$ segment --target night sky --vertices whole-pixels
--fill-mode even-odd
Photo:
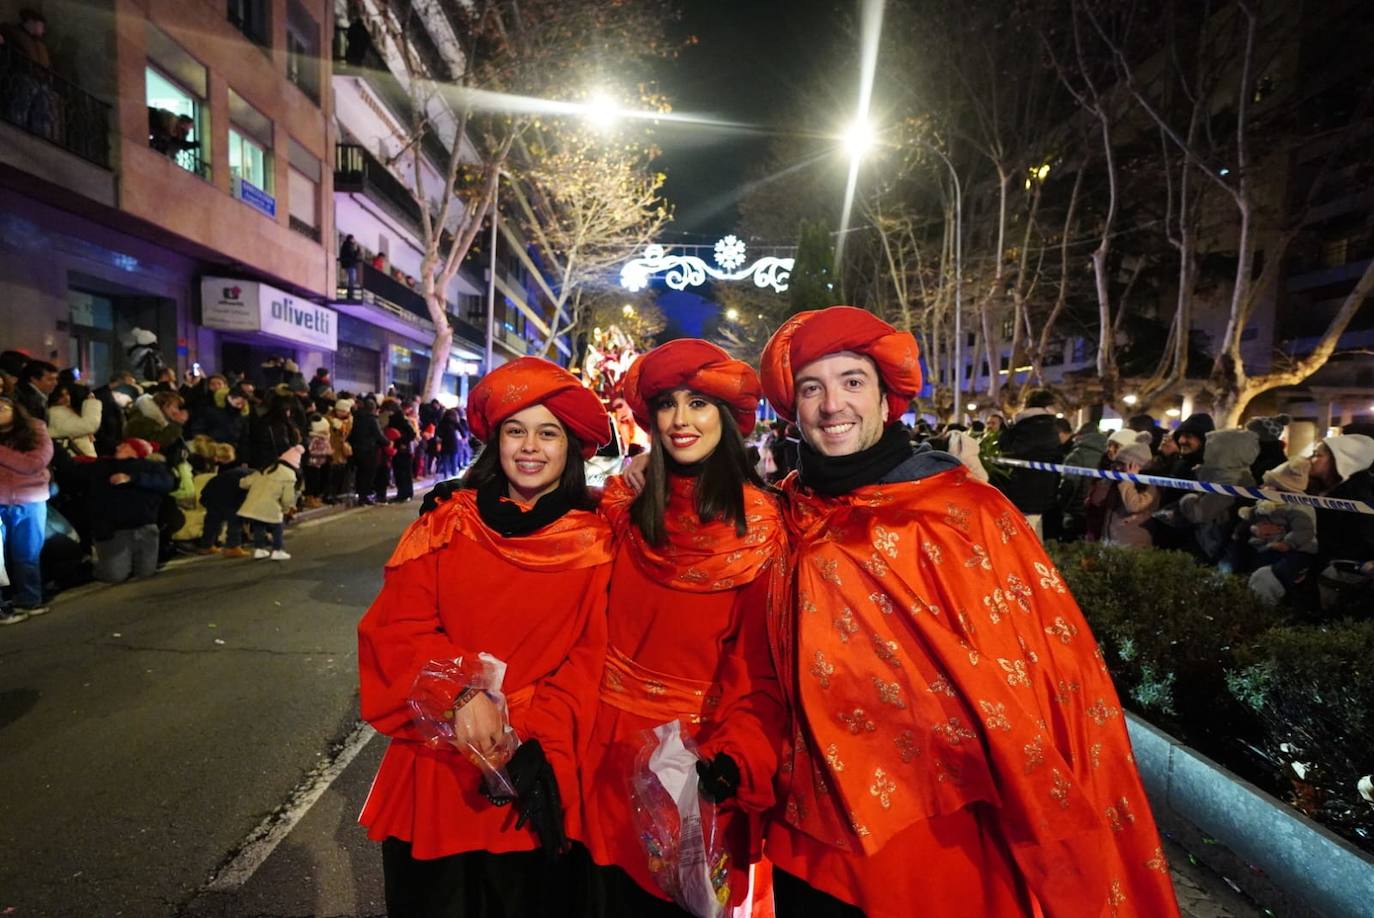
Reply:
[[[857,7],[857,0],[683,0],[682,35],[696,35],[698,42],[684,49],[678,59],[664,66],[661,85],[677,112],[707,115],[758,126],[759,130],[749,131],[696,127],[673,127],[662,131],[660,167],[668,174],[665,193],[677,211],[670,232],[705,236],[691,241],[712,242],[737,228],[738,192],[760,168],[773,140],[795,130],[831,129],[828,115],[824,124],[805,124],[809,91],[815,80],[815,68],[851,39],[846,26]],[[847,68],[832,81],[844,99],[855,95],[858,75]]]

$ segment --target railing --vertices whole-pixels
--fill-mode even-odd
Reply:
[[[334,68],[334,76],[357,76],[367,81],[401,122],[404,130],[410,130],[414,120],[414,102],[410,94],[392,72],[386,62],[375,49],[370,38],[360,47],[350,47],[347,40],[347,26],[337,25],[333,48]],[[426,156],[441,170],[448,164],[449,152],[433,131],[426,131],[420,145]]]
[[[419,206],[412,195],[402,182],[362,146],[351,144],[336,144],[334,191],[362,193],[389,207],[399,217],[410,222],[414,230],[418,233],[421,225],[421,215]]]
[[[289,219],[289,228],[298,233],[317,242],[321,242],[321,231],[318,226],[314,226],[290,214]]]
[[[102,168],[109,168],[110,106],[45,68],[36,64],[8,45],[0,46],[0,118],[29,133],[53,143]]]

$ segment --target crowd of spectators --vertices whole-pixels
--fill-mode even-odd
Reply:
[[[327,368],[319,368],[309,380],[292,360],[273,359],[247,373],[201,373],[198,367],[181,378],[162,364],[150,335],[136,331],[129,361],[142,372],[121,371],[92,389],[79,380],[77,373],[15,351],[0,352],[0,536],[3,540],[1,624],[12,624],[49,611],[45,600],[55,592],[93,578],[110,583],[151,576],[176,553],[288,561],[283,529],[299,511],[339,503],[372,505],[389,499],[400,503],[413,498],[415,479],[437,473],[452,478],[472,460],[466,422],[459,411],[414,397],[336,392]]]
[[[1036,390],[1028,394],[1026,408],[1009,421],[997,414],[969,423],[933,427],[919,419],[911,428],[912,442],[951,452],[969,468],[970,474],[1001,489],[1026,516],[1041,539],[1063,541],[1083,540],[1186,552],[1204,562],[1249,578],[1251,589],[1268,602],[1284,600],[1315,612],[1374,608],[1374,515],[1270,500],[1258,500],[1001,465],[995,460],[1007,458],[1219,484],[1246,486],[1374,504],[1374,425],[1353,424],[1317,443],[1306,455],[1290,455],[1285,440],[1290,419],[1287,415],[1251,418],[1242,428],[1218,430],[1211,415],[1197,412],[1169,431],[1148,413],[1130,417],[1119,430],[1102,430],[1095,421],[1076,430],[1062,415],[1050,390]],[[760,476],[775,483],[796,466],[800,439],[795,427],[763,422],[752,441]]]

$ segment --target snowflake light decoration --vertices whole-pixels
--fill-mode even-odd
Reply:
[[[735,235],[731,234],[719,240],[714,247],[715,260],[725,271],[733,271],[745,262],[745,243]]]

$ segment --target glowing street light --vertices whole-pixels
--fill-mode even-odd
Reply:
[[[975,403],[971,403],[967,405],[968,412],[976,412],[978,409],[978,405]]]
[[[623,305],[622,312],[625,317],[633,317],[635,314],[635,307],[631,304],[627,303]]]
[[[728,321],[738,321],[739,317],[739,313],[737,309],[733,308],[728,308],[725,314]]]
[[[588,122],[598,129],[605,130],[611,128],[620,117],[620,108],[615,99],[608,93],[604,91],[598,91],[593,93],[583,107],[584,114]]]
[[[1122,400],[1125,405],[1130,406],[1135,406],[1139,400],[1137,395],[1133,394],[1125,395]]]
[[[851,160],[860,160],[873,149],[876,139],[872,126],[865,120],[856,120],[847,127],[842,136],[843,145]]]
[[[1167,417],[1174,418],[1180,417],[1181,413],[1180,409],[1176,408],[1170,408],[1165,411]]]

